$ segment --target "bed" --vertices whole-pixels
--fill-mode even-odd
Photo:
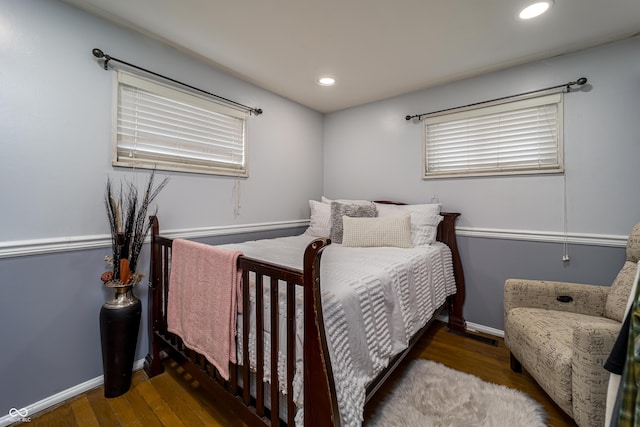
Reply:
[[[429,246],[409,249],[387,248],[348,248],[346,239],[342,245],[332,245],[329,238],[306,235],[224,246],[242,251],[243,255],[237,258],[237,266],[242,272],[242,300],[238,316],[237,363],[230,363],[227,379],[202,355],[186,346],[181,337],[168,331],[167,312],[173,240],[160,236],[158,219],[152,216],[152,230],[149,308],[149,349],[144,368],[149,378],[163,372],[162,358],[168,355],[198,380],[214,399],[231,409],[249,425],[290,425],[321,426],[360,425],[364,405],[416,343],[439,313],[448,311],[448,328],[464,332],[465,323],[462,311],[464,300],[464,278],[456,240],[455,225],[459,213],[440,213],[442,219],[437,226],[437,242]],[[345,311],[349,304],[335,298],[345,287],[334,276],[351,278],[358,273],[360,263],[367,272],[382,259],[391,263],[376,275],[371,272],[367,280],[380,288],[380,295],[398,294],[396,303],[380,300],[372,290],[368,298],[357,298],[361,305]],[[414,285],[416,275],[437,276],[444,285],[427,295],[413,289],[395,292],[389,290]],[[349,341],[350,350],[340,350],[344,343],[359,335],[350,325],[361,323],[363,330],[361,341]],[[410,273],[404,272],[398,267],[407,254],[411,254]],[[360,346],[367,349],[365,362],[356,360]],[[396,271],[399,277],[391,276],[392,286],[380,279]],[[390,307],[383,317],[376,304]],[[410,312],[399,306],[404,304],[419,307]],[[392,206],[391,202],[375,202],[378,207]],[[348,261],[352,254],[365,258]],[[304,253],[291,260],[295,251]],[[310,230],[314,226],[313,208]],[[354,285],[356,295],[361,285]]]

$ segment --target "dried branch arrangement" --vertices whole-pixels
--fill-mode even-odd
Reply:
[[[150,230],[151,224],[148,218],[148,210],[150,205],[168,181],[168,176],[154,188],[155,169],[149,177],[143,197],[140,200],[137,188],[131,183],[120,184],[119,192],[115,195],[110,178],[107,181],[105,195],[105,204],[111,232],[113,256],[104,258],[112,265],[112,271],[107,271],[101,276],[101,280],[108,286],[114,286],[133,285],[140,281],[143,275],[136,271],[137,263],[144,241]],[[157,214],[157,206],[153,214]]]

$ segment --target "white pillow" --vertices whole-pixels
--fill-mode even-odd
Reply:
[[[368,205],[372,203],[371,201],[363,200],[338,199],[329,199],[324,196],[321,197],[321,202],[330,204],[332,202],[336,202],[346,204],[364,205]]]
[[[441,204],[394,205],[375,203],[379,217],[390,217],[410,214],[411,218],[412,240],[414,246],[421,246],[430,245],[436,241],[438,224],[442,221],[443,217],[440,214]]]
[[[330,224],[331,212],[330,204],[320,202],[313,200],[309,200],[310,209],[311,211],[309,228],[305,232],[305,234],[317,237],[329,237],[331,228]]]
[[[378,217],[369,218],[365,217],[343,217],[343,230],[342,245],[346,247],[390,247],[409,248],[413,247],[411,236],[411,220],[410,215],[393,217],[386,217],[382,218]]]
[[[438,224],[442,221],[444,217],[440,215],[433,216],[422,212],[410,212],[411,219],[412,235],[412,240],[415,246],[425,246],[433,244],[436,241],[437,235]]]
[[[383,216],[382,213],[393,216],[396,215],[400,212],[420,212],[428,215],[435,216],[440,215],[441,203],[431,204],[414,204],[400,205],[379,203],[375,203],[376,207],[380,213],[379,216]]]

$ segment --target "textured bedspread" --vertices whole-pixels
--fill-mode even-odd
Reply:
[[[388,363],[392,357],[407,347],[410,339],[433,315],[435,310],[445,302],[447,296],[456,292],[450,250],[441,242],[431,246],[408,249],[392,248],[348,248],[333,244],[324,249],[321,265],[321,284],[324,319],[342,423],[346,426],[358,426],[362,424],[366,387]],[[302,255],[312,236],[297,236],[227,245],[228,248],[240,250],[247,256],[302,270]],[[294,379],[294,401],[301,408],[303,394],[302,389],[302,291],[296,297],[300,303],[296,310],[297,326],[296,373]],[[270,381],[270,327],[267,316],[265,331],[265,379]],[[250,357],[252,368],[255,368],[255,313],[252,313],[252,330],[250,334]],[[286,378],[286,354],[279,354],[278,369],[279,378]],[[281,349],[286,338],[285,321],[280,320]],[[242,317],[238,325],[239,350],[242,348]],[[299,410],[295,420],[300,426],[303,415]],[[279,301],[285,301],[283,285]],[[284,304],[279,313],[284,317]],[[242,364],[242,354],[237,358]],[[281,389],[287,383],[282,380]]]

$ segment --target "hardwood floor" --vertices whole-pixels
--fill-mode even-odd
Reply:
[[[32,416],[30,426],[225,426],[236,427],[245,426],[230,410],[210,400],[199,385],[174,362],[170,360],[165,363],[165,373],[149,380],[142,371],[134,372],[131,390],[122,396],[110,399],[104,398],[102,386],[42,414]],[[473,374],[487,381],[504,385],[524,391],[543,405],[549,416],[549,425],[554,427],[575,426],[574,422],[546,396],[528,374],[516,374],[509,369],[509,354],[502,340],[498,338],[498,347],[474,339],[449,332],[444,324],[436,323],[412,351],[408,359],[423,358],[434,360],[455,369]],[[378,392],[368,405],[365,414],[365,426],[367,417],[378,406],[380,401],[393,387],[394,375]]]

